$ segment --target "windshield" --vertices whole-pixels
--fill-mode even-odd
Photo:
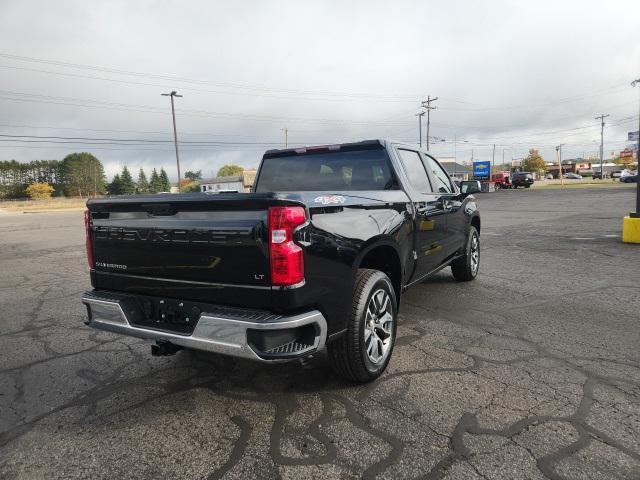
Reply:
[[[273,157],[263,159],[255,191],[259,192],[278,191],[330,191],[353,190],[393,190],[398,188],[395,178],[391,169],[388,154],[384,148],[373,149],[299,154],[281,157]]]

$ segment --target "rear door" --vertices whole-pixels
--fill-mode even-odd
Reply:
[[[410,184],[412,191],[411,196],[415,212],[415,236],[414,249],[416,253],[416,266],[411,280],[420,278],[436,268],[444,261],[445,255],[444,243],[447,237],[447,231],[446,214],[439,194],[432,192],[432,186],[419,153],[415,151],[403,148],[397,148],[396,151]]]

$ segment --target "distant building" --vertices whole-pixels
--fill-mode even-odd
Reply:
[[[570,159],[562,160],[562,170],[563,174],[570,173],[574,173],[583,175],[588,174],[593,174],[592,162],[579,158],[576,159]],[[557,178],[559,171],[559,167],[557,163],[548,162],[547,167],[547,173],[552,175]]]
[[[250,169],[245,171],[240,175],[220,177],[202,180],[200,183],[200,191],[205,192],[235,191],[238,192],[250,192],[256,177],[256,169]]]
[[[449,176],[458,180],[466,180],[472,176],[472,168],[466,165],[455,161],[455,159],[451,157],[443,157],[438,159],[439,162],[449,175]]]

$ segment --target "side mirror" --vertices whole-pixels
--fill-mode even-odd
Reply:
[[[460,191],[462,195],[467,196],[472,194],[481,192],[481,186],[480,182],[476,180],[470,181],[464,181],[460,182]]]

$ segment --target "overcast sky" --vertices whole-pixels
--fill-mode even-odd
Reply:
[[[640,76],[640,3],[636,1],[369,1],[175,1],[64,1],[1,0],[0,5],[0,134],[31,136],[20,142],[11,137],[0,137],[0,159],[30,160],[62,158],[73,151],[90,151],[104,162],[109,177],[125,164],[134,169],[164,166],[175,180],[175,160],[169,99],[159,94],[173,90],[185,96],[176,102],[179,139],[185,143],[181,146],[182,170],[200,170],[209,177],[225,162],[255,167],[265,149],[283,146],[285,127],[291,144],[322,144],[382,137],[417,143],[419,104],[429,95],[438,97],[431,124],[434,154],[469,161],[473,150],[476,159],[489,160],[496,143],[496,162],[524,156],[530,147],[539,148],[547,160],[555,159],[554,145],[565,143],[563,158],[597,152],[601,133],[595,115],[609,114],[605,131],[605,156],[626,146],[626,132],[637,129],[639,88],[632,89],[629,83]],[[108,145],[93,145],[81,139],[114,138]]]

